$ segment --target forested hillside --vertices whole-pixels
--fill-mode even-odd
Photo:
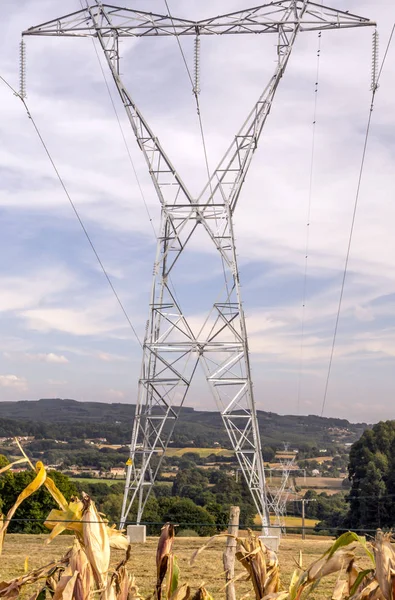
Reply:
[[[105,437],[109,443],[128,443],[130,439],[131,429],[135,406],[131,404],[111,404],[92,402],[80,402],[69,399],[43,399],[38,401],[0,402],[0,436],[23,435],[33,435],[37,438],[56,438],[60,439]],[[365,423],[353,424],[344,419],[325,418],[312,415],[304,416],[280,415],[263,411],[258,411],[259,424],[266,446],[281,447],[284,441],[296,447],[315,446],[324,448],[334,443],[348,443],[356,441],[367,427]],[[219,412],[199,411],[184,406],[174,434],[174,446],[183,447],[193,445],[197,447],[212,447],[216,441],[223,447],[229,447],[229,441]]]

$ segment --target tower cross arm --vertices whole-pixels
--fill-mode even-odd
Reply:
[[[279,1],[203,20],[195,21],[99,3],[25,30],[22,35],[88,37],[97,36],[97,25],[103,37],[112,36],[115,30],[119,37],[144,37],[163,36],[210,35],[278,33],[283,30],[292,32],[297,24],[300,31],[347,28],[376,25],[373,21],[363,17],[314,3],[307,0],[279,0]],[[92,14],[96,22],[96,30],[93,29]],[[303,11],[303,18],[299,19],[299,13]],[[290,17],[290,12],[295,15]]]

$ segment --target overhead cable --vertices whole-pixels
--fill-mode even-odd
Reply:
[[[301,338],[297,397],[297,415],[300,411],[300,405],[303,371],[304,338],[305,332],[305,308],[307,292],[308,261],[309,255],[310,229],[311,208],[313,192],[313,182],[315,155],[316,124],[317,114],[319,74],[321,51],[321,38],[322,32],[318,32],[318,41],[314,90],[314,102],[312,128],[312,141],[310,161],[309,180],[308,202],[306,222],[306,240],[305,245],[304,268],[302,295]]]
[[[370,130],[372,116],[376,94],[379,87],[379,83],[383,69],[393,37],[395,29],[395,24],[394,22],[389,38],[381,65],[375,83],[372,87],[372,92],[368,119],[366,128],[362,155],[357,185],[351,224],[347,248],[345,263],[342,280],[339,300],[332,343],[328,368],[322,405],[321,412],[321,416],[323,416],[326,404],[329,383],[335,347],[340,315],[348,266],[354,229],[357,210],[365,162],[366,153]]]
[[[137,341],[141,347],[143,347],[136,330],[133,325],[123,304],[105,268],[103,263],[77,209],[59,172],[39,129],[30,111],[25,98],[20,95],[1,75],[0,78],[21,101],[25,108],[27,115],[31,121],[56,175],[58,180],[62,187],[78,221],[89,244],[109,285]]]

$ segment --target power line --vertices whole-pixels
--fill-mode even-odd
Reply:
[[[312,129],[312,142],[310,162],[309,183],[306,231],[305,257],[303,283],[302,300],[301,335],[299,370],[297,398],[297,415],[300,411],[300,404],[303,370],[303,357],[304,345],[305,323],[305,307],[307,291],[307,279],[308,263],[310,232],[310,226],[311,208],[313,192],[313,180],[314,168],[315,148],[318,95],[319,72],[320,68],[321,44],[322,31],[318,32],[318,41],[315,78],[314,93],[314,103]]]
[[[342,303],[351,247],[359,198],[365,161],[367,147],[375,98],[379,82],[392,40],[395,29],[395,24],[394,22],[389,38],[384,55],[375,84],[372,87],[372,93],[368,119],[366,129],[362,155],[357,185],[351,224],[347,248],[346,257],[342,280],[339,300],[332,343],[323,399],[321,411],[321,416],[323,416],[326,403],[329,383],[336,341]]]
[[[142,348],[142,344],[134,327],[118,294],[107,272],[92,240],[74,203],[62,178],[50,153],[48,148],[32,115],[24,98],[0,75],[1,80],[13,91],[14,95],[18,97],[24,105],[27,115],[31,121],[50,162],[70,204],[86,238],[95,256],[106,279],[130,327],[131,328],[138,343]]]
[[[137,172],[124,131],[111,91],[99,54],[95,42],[93,38],[91,38],[92,43],[102,75],[110,100],[118,125],[123,141],[127,153],[135,178],[140,194],[143,203],[153,231],[156,239],[157,235],[153,222],[140,181]],[[81,9],[83,9],[83,2],[80,0]],[[87,0],[86,1],[86,7],[89,7]]]

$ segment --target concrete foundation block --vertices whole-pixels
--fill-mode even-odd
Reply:
[[[273,535],[270,535],[266,536],[259,536],[259,539],[270,549],[275,552],[278,552],[280,541],[280,537],[278,536]]]
[[[145,543],[146,541],[146,526],[144,525],[128,525],[127,528],[127,536],[131,544],[136,543]]]

